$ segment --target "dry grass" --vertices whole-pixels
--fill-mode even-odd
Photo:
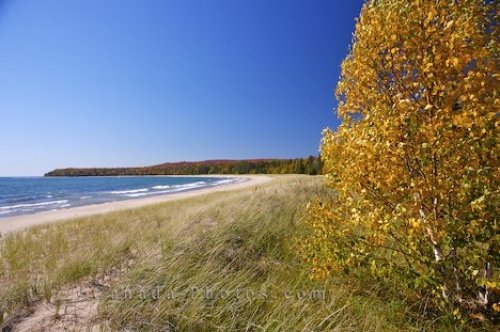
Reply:
[[[103,330],[154,331],[387,331],[445,329],[447,325],[409,318],[404,302],[398,299],[383,300],[379,290],[341,276],[324,282],[310,282],[304,267],[294,253],[294,239],[301,234],[306,202],[314,195],[328,195],[323,191],[321,178],[305,176],[283,176],[265,185],[233,191],[221,192],[125,211],[32,228],[25,232],[6,236],[0,242],[0,310],[4,311],[3,318],[27,315],[37,302],[56,303],[59,290],[89,279],[104,280],[112,268],[120,268],[120,277],[112,281],[99,303],[97,319]]]

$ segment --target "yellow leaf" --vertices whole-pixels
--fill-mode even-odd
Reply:
[[[410,100],[408,99],[403,99],[399,101],[399,106],[403,108],[407,108],[410,104]]]
[[[431,21],[434,17],[437,12],[433,9],[430,11],[429,12],[427,17],[427,21]]]
[[[410,218],[410,226],[414,229],[418,229],[420,227],[420,223],[414,218]]]
[[[454,20],[452,20],[448,22],[445,27],[444,30],[446,30],[452,27],[452,26],[454,22]]]
[[[431,67],[433,67],[434,64],[431,62],[430,62],[426,64],[424,68],[424,72],[425,72],[429,71]]]
[[[446,62],[447,66],[453,65],[456,69],[458,67],[459,63],[459,59],[456,57],[452,57],[452,58],[447,60]]]

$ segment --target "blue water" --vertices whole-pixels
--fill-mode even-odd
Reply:
[[[97,204],[106,202],[173,193],[227,184],[239,180],[232,178],[188,177],[142,176],[121,176],[117,177],[0,177],[0,218],[26,214],[30,214],[44,211],[61,209],[91,204]]]

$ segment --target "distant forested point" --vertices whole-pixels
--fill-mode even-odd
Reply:
[[[67,168],[54,170],[45,174],[45,176],[111,176],[134,175],[191,175],[214,174],[303,174],[316,175],[322,173],[322,163],[319,157],[309,156],[308,158],[286,159],[259,159],[237,160],[211,160],[194,162],[182,161],[184,162],[165,163],[158,165],[143,167],[109,168]]]

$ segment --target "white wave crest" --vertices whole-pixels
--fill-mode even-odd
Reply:
[[[223,179],[225,180],[220,180],[215,183],[216,185],[220,185],[233,183],[236,182],[234,179]]]
[[[199,181],[197,182],[180,185],[176,185],[172,186],[173,188],[180,189],[185,190],[183,189],[188,189],[201,187],[206,185],[206,182],[204,181]]]
[[[158,185],[151,188],[156,189],[167,189],[172,187],[168,185],[167,185]]]
[[[139,197],[146,196],[151,194],[151,192],[149,193],[133,193],[124,195],[127,197],[131,197],[134,198]]]
[[[68,203],[68,200],[59,200],[57,201],[46,202],[27,204],[21,204],[8,206],[4,206],[0,207],[0,210],[8,210],[24,208],[33,208],[50,205],[59,205]]]
[[[160,190],[145,192],[134,192],[128,193],[124,196],[134,198],[162,194],[166,194],[198,188],[205,187],[207,182],[201,181],[181,185],[163,186],[156,186],[152,188],[165,189],[167,190]]]
[[[121,194],[130,194],[135,193],[146,192],[150,189],[144,188],[142,189],[129,190],[115,191],[111,191],[108,193],[120,195]]]

